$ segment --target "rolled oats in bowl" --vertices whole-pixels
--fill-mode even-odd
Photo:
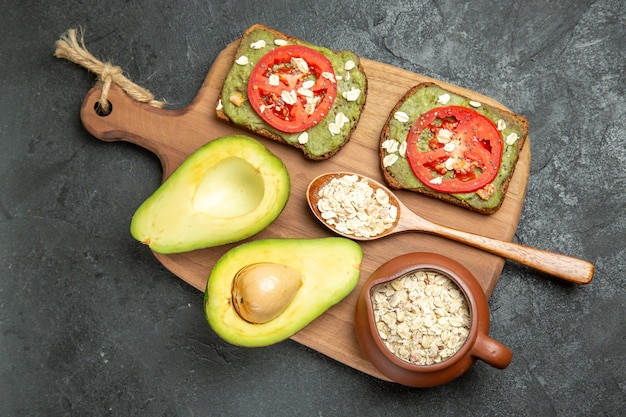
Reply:
[[[459,377],[469,370],[477,359],[499,369],[507,368],[512,358],[512,352],[500,342],[489,337],[490,315],[487,298],[481,285],[471,272],[460,263],[444,255],[426,252],[414,252],[397,256],[380,265],[368,278],[361,290],[355,308],[355,329],[359,345],[366,358],[388,379],[411,387],[430,387],[445,384]]]
[[[414,270],[393,280],[372,287],[371,298],[376,326],[379,335],[386,347],[398,358],[415,365],[432,365],[448,359],[462,347],[468,336],[471,324],[470,309],[464,294],[453,280],[441,272],[432,270]]]

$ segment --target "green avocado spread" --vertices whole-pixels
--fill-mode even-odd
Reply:
[[[422,114],[436,107],[449,106],[462,106],[471,108],[489,119],[498,126],[501,119],[505,125],[504,129],[499,129],[502,137],[503,145],[503,151],[501,163],[496,177],[492,183],[496,190],[486,199],[481,198],[477,192],[450,195],[477,209],[491,211],[497,208],[501,203],[506,189],[505,185],[512,174],[520,152],[523,138],[527,135],[527,126],[512,114],[502,111],[490,106],[474,102],[470,103],[468,98],[455,94],[435,85],[428,85],[416,90],[414,94],[406,99],[395,112],[402,112],[408,115],[408,121],[400,121],[392,115],[389,122],[389,134],[386,140],[396,140],[400,145],[405,142],[410,128]],[[405,153],[399,151],[403,146],[397,146],[392,148],[395,152],[385,151],[384,156],[394,153],[399,157],[392,165],[384,167],[400,186],[407,189],[416,190],[429,190],[433,195],[438,193],[431,190],[416,178],[410,167]],[[507,144],[507,137],[514,132],[518,137],[517,141],[510,140]],[[450,98],[443,104],[440,97]]]
[[[351,51],[334,51],[308,43],[280,37],[269,31],[260,28],[251,31],[243,37],[237,50],[234,63],[226,77],[221,94],[221,99],[218,107],[234,124],[245,127],[253,131],[266,130],[278,136],[291,145],[301,147],[308,156],[319,159],[329,154],[335,153],[347,140],[359,118],[366,99],[367,85],[366,75],[359,69],[359,57]],[[329,114],[316,125],[308,129],[308,142],[300,143],[298,139],[301,133],[285,133],[270,126],[253,109],[247,97],[247,89],[248,81],[256,63],[268,52],[285,44],[306,46],[326,56],[333,66],[337,83],[337,95]],[[344,123],[339,132],[334,134],[329,130],[329,124],[334,122],[339,112],[343,114],[348,121]],[[343,95],[356,89],[361,90],[358,98],[352,102],[347,99]],[[233,103],[231,97],[241,98]],[[354,65],[347,65],[351,60]]]

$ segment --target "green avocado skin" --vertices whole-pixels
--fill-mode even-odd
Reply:
[[[130,227],[131,235],[137,240],[147,245],[155,252],[163,254],[178,253],[217,246],[242,240],[259,232],[271,224],[281,213],[289,199],[291,188],[289,172],[281,160],[256,139],[240,135],[231,135],[212,140],[191,154],[161,186],[141,204],[133,216]],[[243,199],[256,191],[259,197],[255,207],[247,212],[236,214],[233,204],[237,204],[227,190],[232,188],[237,193],[239,185],[244,192],[239,192]],[[216,202],[211,209],[201,205],[202,197],[209,195]],[[239,161],[223,171],[219,177],[219,168],[229,161]],[[255,189],[244,187],[254,181],[259,181]],[[217,177],[217,181],[209,182],[210,187],[206,187],[207,181]],[[242,173],[242,166],[247,167],[247,176]],[[217,205],[226,208],[217,211]],[[217,182],[223,186],[212,187]]]
[[[461,106],[471,108],[491,120],[497,125],[499,120],[503,119],[507,126],[501,133],[503,144],[503,151],[501,164],[497,176],[493,182],[496,191],[489,199],[485,200],[479,197],[477,193],[446,194],[455,198],[473,208],[490,212],[498,208],[501,204],[506,190],[505,186],[512,175],[519,156],[523,142],[527,135],[527,127],[526,120],[511,113],[483,104],[477,107],[470,105],[470,99],[453,93],[436,85],[428,85],[417,89],[413,95],[405,97],[404,101],[394,112],[400,111],[409,115],[409,120],[403,123],[391,116],[388,123],[389,133],[386,139],[394,139],[401,143],[405,142],[410,128],[422,114],[436,107],[443,107],[438,101],[440,96],[447,94],[451,97],[445,106]],[[383,167],[401,188],[413,190],[426,190],[431,195],[440,194],[421,183],[413,173],[406,157],[397,153],[399,157],[395,163],[388,167]],[[506,144],[506,137],[512,133],[516,133],[519,138],[517,142],[511,145]]]
[[[244,35],[236,52],[235,59],[245,55],[249,63],[241,66],[235,62],[227,74],[221,93],[221,104],[223,113],[235,124],[253,131],[266,130],[281,138],[290,145],[304,147],[303,152],[312,159],[322,159],[335,153],[348,139],[352,129],[356,126],[366,100],[367,84],[366,74],[359,67],[360,60],[358,56],[350,51],[335,51],[306,42],[285,37],[281,37],[271,31],[258,28]],[[303,45],[321,53],[328,58],[334,69],[337,80],[337,96],[329,114],[317,125],[307,130],[309,138],[306,144],[300,145],[298,141],[299,133],[288,133],[282,132],[265,123],[250,105],[247,94],[248,81],[256,62],[269,51],[278,47],[274,42],[278,39],[287,40],[288,44]],[[328,124],[334,122],[336,116],[340,111],[350,120],[343,127],[340,133],[333,135],[328,128]],[[356,101],[347,101],[342,94],[353,89],[358,89],[362,92]],[[232,103],[229,98],[238,94],[244,98],[244,102],[239,106]],[[265,41],[265,48],[255,49],[250,45],[261,40]],[[356,65],[352,70],[345,70],[345,63],[352,60]]]
[[[363,253],[360,245],[349,239],[341,237],[325,237],[321,238],[277,238],[258,240],[240,244],[224,254],[214,266],[209,276],[204,297],[205,316],[211,328],[224,340],[235,345],[249,347],[260,347],[274,344],[291,337],[351,293],[358,284]],[[266,262],[287,265],[301,273],[301,285],[293,300],[279,316],[268,322],[260,324],[247,322],[237,314],[232,301],[232,289],[234,277],[242,268],[260,262]]]

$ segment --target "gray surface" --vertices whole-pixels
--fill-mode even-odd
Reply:
[[[113,0],[98,2],[4,0],[0,24],[0,258],[0,416],[46,416],[361,415],[467,415],[618,416],[626,409],[625,291],[626,249],[626,138],[624,90],[625,9],[623,0],[497,2],[482,0],[460,5],[452,1],[323,1],[301,5],[291,1],[194,2]],[[168,101],[173,109],[190,103],[218,52],[256,21],[330,48],[350,48],[365,57],[466,87],[495,98],[530,120],[532,163],[528,192],[515,240],[521,243],[586,259],[597,265],[594,281],[586,287],[568,285],[507,261],[490,303],[492,310],[492,335],[513,349],[514,361],[502,372],[478,362],[463,378],[434,389],[412,389],[374,379],[289,340],[264,349],[243,349],[223,343],[204,322],[201,294],[168,272],[128,234],[128,223],[135,209],[157,187],[161,172],[157,159],[146,151],[125,143],[106,144],[92,138],[81,126],[78,112],[82,99],[95,80],[81,67],[53,58],[53,43],[69,27],[84,26],[88,48],[98,57],[119,64],[132,79]]]

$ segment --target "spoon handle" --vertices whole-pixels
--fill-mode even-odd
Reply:
[[[583,260],[564,255],[533,248],[510,242],[503,241],[473,234],[438,225],[432,224],[432,227],[425,228],[424,231],[448,238],[489,252],[562,279],[579,284],[586,284],[591,281],[594,271],[594,265]]]

